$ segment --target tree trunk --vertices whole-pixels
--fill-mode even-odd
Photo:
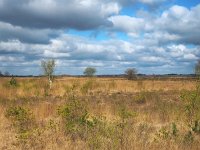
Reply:
[[[49,86],[50,90],[52,86],[52,81],[50,75],[49,77]]]

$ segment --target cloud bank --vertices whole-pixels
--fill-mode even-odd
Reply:
[[[138,69],[140,73],[145,73],[149,74],[158,73],[192,73],[195,62],[200,58],[200,4],[189,8],[185,6],[173,5],[161,11],[157,8],[165,4],[166,0],[131,0],[125,1],[119,0],[117,1],[99,0],[27,0],[0,0],[0,70],[5,71],[7,70],[13,74],[41,74],[40,61],[44,59],[54,58],[57,62],[56,74],[81,74],[85,67],[90,66],[96,67],[99,74],[112,74],[123,73],[126,68],[130,67],[134,67]],[[135,9],[134,15],[129,13],[123,14],[121,12],[131,6],[138,4],[159,10],[155,11],[148,9]],[[81,35],[86,31],[92,34],[97,33],[96,37]],[[75,31],[79,34],[74,34],[69,31]]]

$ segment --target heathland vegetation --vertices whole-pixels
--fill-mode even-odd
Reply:
[[[125,71],[127,78],[100,78],[94,76],[96,70],[91,74],[84,74],[88,77],[52,77],[55,63],[51,63],[53,68],[47,70],[48,62],[42,64],[45,75],[49,78],[43,77],[24,78],[16,77],[4,77],[0,78],[0,149],[38,149],[36,150],[44,149],[48,150],[63,149],[116,149],[125,150],[140,149],[138,150],[147,149],[200,149],[200,84],[198,78],[172,78],[160,79],[156,78],[150,79],[143,79],[136,76],[136,70],[132,68]],[[194,71],[198,74],[199,66],[200,66],[198,61]]]

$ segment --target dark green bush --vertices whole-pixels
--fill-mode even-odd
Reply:
[[[13,77],[12,77],[9,82],[10,85],[14,87],[18,86],[17,85],[17,82],[15,78]]]

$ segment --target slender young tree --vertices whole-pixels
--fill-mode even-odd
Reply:
[[[41,66],[43,70],[45,76],[47,76],[49,81],[49,86],[51,89],[53,78],[53,74],[55,69],[56,63],[55,65],[55,60],[54,59],[50,59],[52,60],[41,61]]]

